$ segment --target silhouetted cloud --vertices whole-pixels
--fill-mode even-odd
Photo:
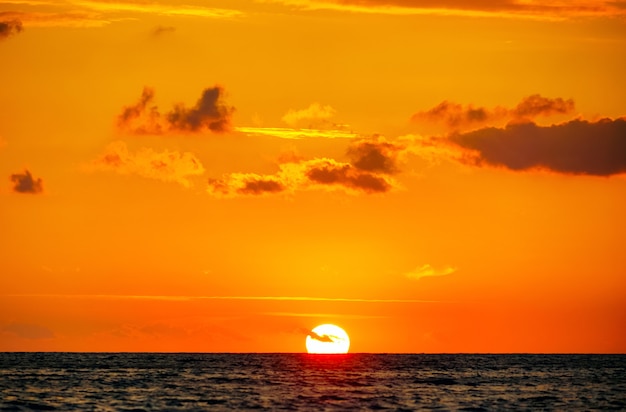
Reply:
[[[157,152],[149,148],[143,148],[133,153],[129,151],[125,142],[117,141],[110,144],[106,149],[104,153],[89,165],[88,169],[108,171],[113,171],[120,174],[134,174],[144,177],[169,182],[175,182],[187,187],[192,186],[188,178],[192,176],[198,176],[204,174],[204,169],[199,159],[193,154],[188,152],[168,151]]]
[[[435,268],[429,264],[425,264],[405,274],[406,277],[417,280],[426,277],[443,276],[451,274],[455,272],[456,268],[448,266],[440,268]]]
[[[315,332],[311,330],[306,334],[310,337],[315,340],[317,340],[321,342],[334,342],[333,337],[336,338],[335,336],[329,335],[323,334],[325,335],[320,335]]]
[[[487,128],[463,134],[455,134],[449,137],[449,141],[472,152],[464,157],[462,161],[477,166],[488,165],[505,167],[512,170],[545,169],[561,173],[605,176],[626,173],[626,119],[605,119],[595,122],[576,120],[547,127],[539,126],[533,123],[511,124],[503,128]]]
[[[37,194],[43,192],[43,184],[41,178],[34,179],[31,173],[27,169],[23,174],[21,173],[12,174],[9,179],[14,183],[13,190],[15,192],[20,193]]]
[[[209,179],[209,184],[210,192],[216,194],[224,196],[229,196],[235,193],[241,195],[253,195],[274,194],[284,191],[286,188],[283,182],[281,182],[279,176],[265,176],[249,173],[233,173],[224,179]]]
[[[397,172],[397,157],[406,147],[401,144],[388,142],[383,139],[364,139],[353,143],[349,148],[347,152],[352,164],[358,169],[365,171],[392,174]]]
[[[305,174],[310,181],[320,185],[337,185],[358,191],[369,193],[383,193],[388,191],[393,187],[384,176],[361,170],[348,163],[341,163],[329,159],[325,159],[311,166],[306,170]]]
[[[16,19],[14,20],[0,20],[0,40],[8,38],[8,37],[19,33],[23,30],[22,26],[22,22]]]
[[[233,107],[226,105],[223,101],[224,90],[219,85],[214,87],[205,89],[194,107],[188,108],[181,104],[175,105],[173,109],[164,115],[160,113],[157,106],[152,104],[155,94],[153,88],[145,87],[139,100],[136,104],[125,107],[118,117],[118,128],[136,134],[161,134],[169,132],[177,132],[198,133],[207,130],[216,133],[231,131],[231,118],[234,111]]]
[[[220,86],[204,89],[201,97],[194,107],[188,109],[181,104],[176,105],[172,111],[168,113],[167,118],[172,129],[186,131],[196,132],[203,129],[208,129],[214,132],[224,132],[230,129],[231,116],[234,110],[233,108],[225,105],[222,101],[224,91]]]
[[[176,28],[172,26],[162,26],[160,25],[153,29],[152,34],[154,36],[160,36],[164,34],[176,32]]]
[[[40,325],[19,323],[12,323],[7,325],[2,328],[2,331],[9,332],[18,336],[19,337],[27,339],[49,339],[55,337],[54,333],[49,329]]]
[[[535,94],[522,99],[513,109],[498,107],[490,109],[483,107],[476,107],[470,104],[465,106],[454,102],[444,101],[429,110],[415,113],[412,117],[412,121],[418,123],[425,122],[445,125],[449,130],[465,130],[492,124],[501,121],[527,121],[542,116],[548,116],[560,114],[569,114],[574,111],[575,105],[573,99],[548,98]]]

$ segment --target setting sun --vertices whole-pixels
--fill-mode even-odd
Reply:
[[[348,334],[341,328],[332,324],[324,324],[316,327],[307,335],[306,344],[307,352],[314,354],[344,354],[348,352],[350,344],[350,340]]]

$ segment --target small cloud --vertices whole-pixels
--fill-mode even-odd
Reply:
[[[259,195],[280,193],[286,189],[279,176],[263,176],[251,173],[232,173],[227,178],[222,180],[216,179],[209,179],[209,192],[224,196],[228,196],[234,193],[241,195]]]
[[[328,122],[336,113],[335,109],[328,105],[322,105],[318,103],[312,103],[308,108],[297,110],[290,110],[281,118],[284,122],[293,127],[303,124],[308,128],[312,128],[317,124]]]
[[[152,104],[155,94],[153,88],[145,87],[139,100],[136,104],[125,107],[118,117],[118,129],[134,134],[153,134],[158,135],[170,132],[199,133],[205,131],[216,133],[226,132],[232,130],[231,119],[235,109],[225,104],[223,100],[224,90],[221,86],[214,86],[203,91],[195,106],[189,108],[182,104],[175,105],[173,109],[162,115],[157,106]]]
[[[337,185],[350,189],[367,193],[383,193],[391,190],[392,185],[386,177],[381,175],[361,170],[348,163],[342,163],[329,159],[324,159],[309,166],[305,173],[306,177],[312,182],[319,185],[328,185],[332,186]]]
[[[457,269],[449,266],[437,269],[429,264],[424,264],[424,265],[413,270],[405,274],[405,276],[411,279],[418,280],[426,277],[443,276],[448,275],[454,273]]]
[[[43,192],[42,178],[34,179],[31,173],[27,169],[23,174],[19,173],[13,174],[10,176],[10,180],[14,183],[13,190],[14,192],[19,193],[37,194]]]
[[[13,19],[15,20],[0,21],[0,40],[5,39],[11,36],[15,35],[19,33],[23,30],[22,22],[17,19]]]
[[[12,323],[2,328],[3,331],[11,333],[16,335],[19,337],[27,339],[50,339],[55,337],[54,332],[49,329],[45,327],[33,324],[16,323]]]
[[[308,336],[315,340],[317,340],[321,342],[334,342],[334,338],[336,338],[336,336],[328,335],[320,335],[311,330],[311,331],[308,332]]]
[[[398,156],[407,148],[402,144],[388,142],[381,138],[376,139],[364,139],[356,142],[351,145],[348,150],[348,155],[351,159],[351,162],[357,169],[370,172],[376,172],[390,174],[396,173],[398,169],[396,164]]]
[[[88,169],[107,171],[113,171],[120,174],[134,174],[144,177],[169,182],[175,182],[190,188],[191,182],[187,179],[192,176],[198,176],[204,174],[204,168],[199,160],[194,154],[187,152],[170,151],[166,150],[159,152],[149,148],[143,148],[133,153],[129,151],[125,141],[116,141],[107,146],[104,153],[88,165]]]
[[[176,28],[172,26],[163,26],[159,25],[152,31],[152,35],[156,37],[167,34],[172,33],[176,31]]]

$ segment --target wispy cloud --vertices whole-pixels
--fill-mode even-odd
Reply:
[[[82,7],[87,9],[105,12],[114,12],[118,13],[123,12],[141,13],[162,15],[175,16],[190,16],[216,18],[231,18],[243,15],[241,11],[229,9],[215,8],[194,5],[176,4],[169,2],[158,2],[132,1],[82,0],[69,0],[71,4]]]
[[[235,130],[251,136],[273,136],[278,138],[287,139],[321,138],[328,138],[353,139],[359,136],[357,133],[341,129],[318,129],[288,128],[266,127],[237,127]]]
[[[312,318],[335,319],[381,319],[388,318],[388,316],[374,315],[364,315],[348,314],[326,313],[309,313],[287,312],[264,312],[260,314],[266,316],[281,317]]]
[[[453,267],[449,266],[439,268],[435,268],[429,264],[425,264],[405,274],[405,276],[411,279],[418,280],[427,277],[445,276],[454,273],[457,269]]]
[[[328,122],[336,113],[335,109],[328,105],[322,105],[318,103],[312,103],[310,106],[304,109],[296,110],[292,109],[287,112],[282,118],[283,121],[292,127],[304,124],[310,128],[315,127],[315,124]]]
[[[0,327],[0,331],[7,332],[16,335],[21,338],[28,339],[50,339],[55,337],[54,332],[46,327],[40,325],[23,323],[11,323],[1,328]]]
[[[82,299],[131,300],[152,300],[175,301],[209,300],[240,301],[303,301],[326,302],[367,303],[440,303],[440,301],[412,299],[380,299],[358,298],[342,298],[299,296],[210,296],[150,295],[90,295],[46,294],[12,294],[8,295],[0,295],[8,297],[41,298]]]
[[[17,193],[38,194],[43,192],[43,183],[41,178],[34,179],[30,171],[26,170],[25,169],[24,173],[20,173],[12,174],[9,179],[14,183],[13,191]]]
[[[175,105],[169,112],[162,114],[154,103],[155,91],[151,88],[145,86],[137,103],[124,108],[118,118],[118,128],[122,131],[133,134],[153,134],[157,135],[168,133],[199,133],[204,132],[223,133],[231,130],[231,118],[234,111],[233,107],[227,105],[224,101],[224,89],[218,85],[203,90],[200,98],[192,108],[179,103]]]
[[[170,151],[166,150],[159,152],[149,148],[142,148],[135,152],[131,152],[124,141],[117,141],[111,143],[99,157],[86,166],[87,170],[111,171],[121,174],[134,174],[144,177],[169,182],[175,182],[187,187],[192,186],[189,177],[203,175],[204,169],[200,161],[194,154],[187,152]]]
[[[574,111],[575,105],[573,99],[549,98],[536,94],[523,98],[518,105],[511,109],[499,106],[494,108],[489,108],[471,105],[462,105],[454,102],[444,101],[429,110],[417,112],[412,117],[412,121],[417,124],[427,123],[442,124],[450,131],[464,131],[495,124],[499,122],[510,121],[520,122],[532,120],[541,117],[570,114]]]
[[[17,19],[21,20],[25,26],[93,27],[102,27],[116,21],[136,18],[142,14],[150,14],[162,16],[186,16],[202,18],[230,19],[240,17],[244,15],[242,11],[224,8],[215,8],[197,5],[182,4],[170,1],[151,2],[139,0],[121,0],[117,1],[99,0],[0,0],[0,8],[5,5],[28,7],[28,11],[20,10],[0,13],[0,20]]]
[[[609,0],[549,0],[545,1],[533,0],[496,0],[492,1],[476,0],[450,0],[446,1],[434,0],[256,0],[263,3],[278,3],[301,10],[331,10],[358,13],[398,15],[440,15],[447,16],[451,15],[473,17],[494,17],[548,20],[561,20],[581,16],[626,16],[626,11],[620,2]]]

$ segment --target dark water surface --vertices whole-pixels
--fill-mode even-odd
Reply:
[[[626,355],[401,355],[379,354],[318,355],[294,354],[214,354],[0,353],[0,411],[43,410],[119,411],[242,410],[258,409],[319,410],[390,409],[398,410],[626,410]]]

